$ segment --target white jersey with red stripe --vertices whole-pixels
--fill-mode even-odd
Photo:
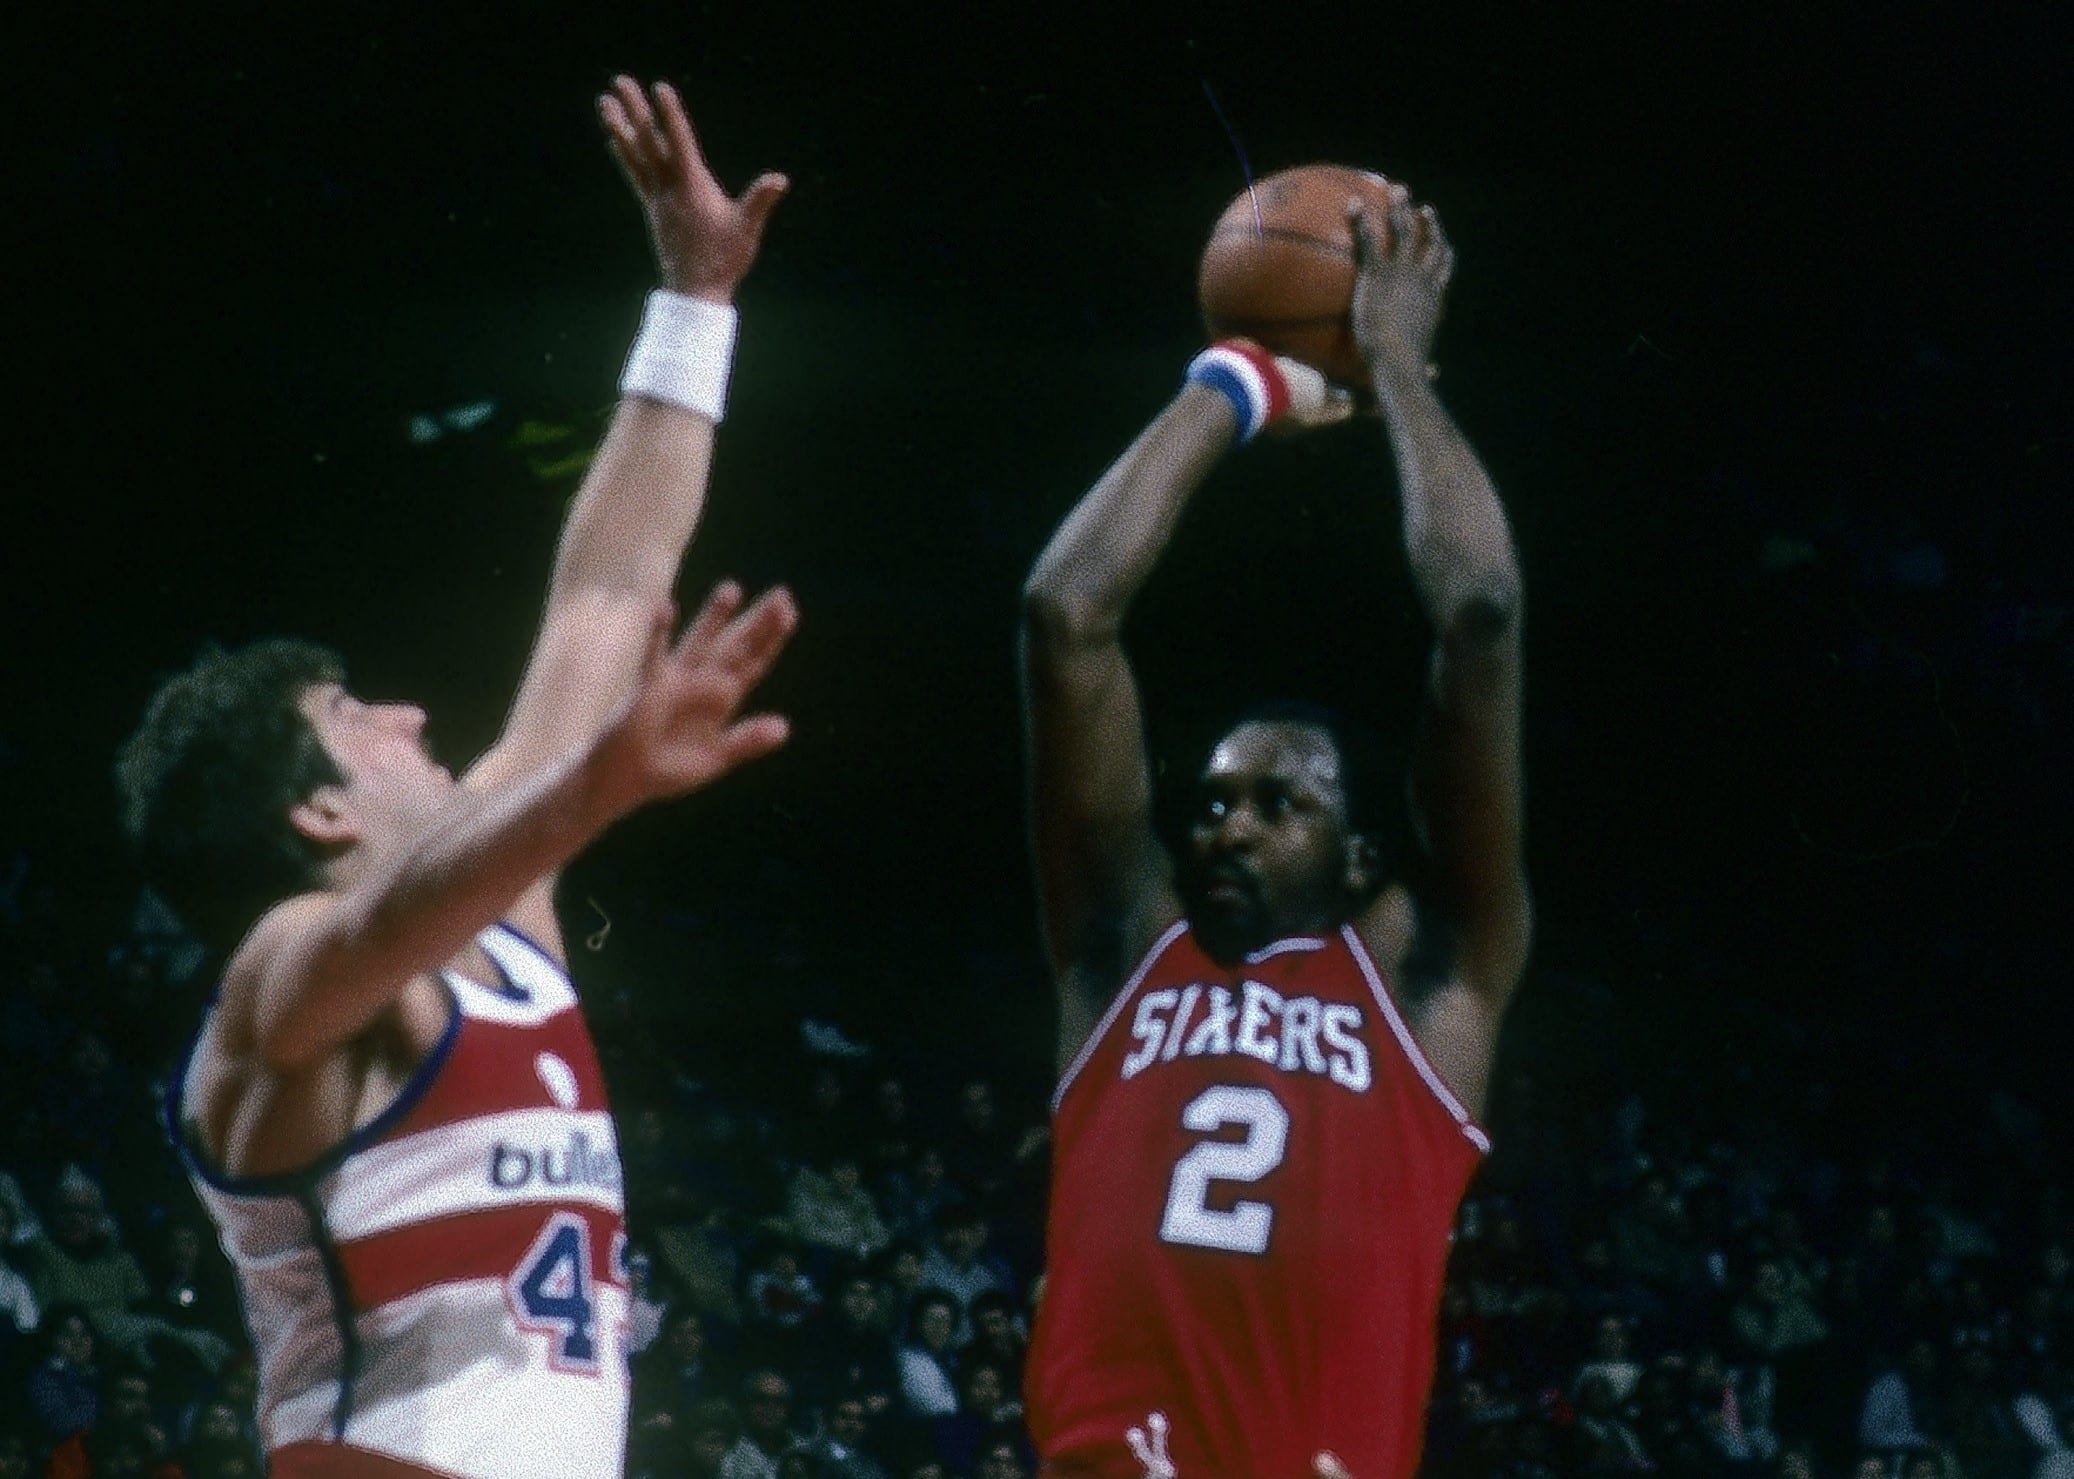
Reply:
[[[494,987],[443,972],[455,1006],[450,1027],[393,1106],[301,1174],[239,1179],[209,1164],[188,1133],[175,1136],[236,1270],[259,1365],[259,1423],[276,1466],[319,1445],[338,1459],[365,1452],[368,1472],[385,1472],[375,1455],[463,1479],[617,1479],[622,1469],[628,1402],[622,1172],[598,1060],[564,967],[516,931],[499,924],[475,940],[502,978]]]

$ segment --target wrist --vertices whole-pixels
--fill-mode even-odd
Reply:
[[[723,420],[738,318],[730,303],[666,286],[648,295],[641,328],[629,353],[619,384],[622,395],[639,395],[704,416],[717,425]]]
[[[1239,441],[1248,441],[1290,409],[1290,386],[1266,350],[1245,340],[1227,339],[1205,349],[1190,362],[1186,372],[1186,385],[1212,393],[1229,405]]]
[[[1379,358],[1370,361],[1370,377],[1372,386],[1379,400],[1385,403],[1409,397],[1431,394],[1431,383],[1435,373],[1434,368],[1428,363]]]

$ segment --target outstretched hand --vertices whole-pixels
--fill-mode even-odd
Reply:
[[[1456,258],[1431,205],[1413,206],[1407,193],[1399,195],[1385,217],[1377,208],[1360,201],[1349,202],[1349,216],[1356,244],[1358,266],[1351,310],[1353,336],[1373,371],[1408,376],[1430,376],[1429,354]]]
[[[649,802],[687,794],[780,747],[790,734],[786,718],[772,713],[738,717],[750,693],[771,669],[799,622],[791,594],[781,586],[766,592],[745,609],[743,591],[732,582],[724,582],[710,594],[695,617],[673,641],[674,607],[667,601],[658,604],[647,653],[625,708],[599,741],[592,758],[610,813],[618,816]]]
[[[646,91],[633,78],[621,75],[597,102],[612,153],[645,210],[664,288],[718,302],[728,302],[755,260],[768,219],[791,182],[776,172],[762,174],[737,198],[730,198],[710,171],[677,91],[665,81]]]

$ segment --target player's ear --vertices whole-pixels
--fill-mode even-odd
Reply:
[[[1366,900],[1381,885],[1383,864],[1381,851],[1367,835],[1357,832],[1349,832],[1345,844],[1342,875],[1344,887],[1351,897]]]
[[[362,830],[340,786],[325,785],[317,788],[290,809],[288,820],[297,834],[325,849],[348,846],[360,840]]]

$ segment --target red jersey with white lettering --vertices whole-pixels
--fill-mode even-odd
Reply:
[[[442,973],[455,1007],[448,1031],[393,1106],[303,1173],[242,1179],[209,1164],[187,1132],[175,1136],[235,1268],[258,1361],[258,1416],[271,1474],[366,1478],[394,1475],[462,1476],[466,1479],[618,1479],[623,1463],[628,1391],[621,1167],[600,1068],[575,995],[561,964],[508,927],[496,926],[475,939],[500,976],[494,985]]]
[[[1315,1454],[1330,1449],[1361,1479],[1409,1479],[1417,1467],[1435,1358],[1437,1312],[1454,1213],[1488,1140],[1422,1055],[1370,954],[1350,925],[1331,937],[1283,939],[1230,968],[1214,962],[1182,922],[1167,930],[1119,994],[1062,1082],[1054,1101],[1054,1154],[1046,1281],[1025,1377],[1030,1429],[1050,1473],[1105,1479],[1310,1479]]]

